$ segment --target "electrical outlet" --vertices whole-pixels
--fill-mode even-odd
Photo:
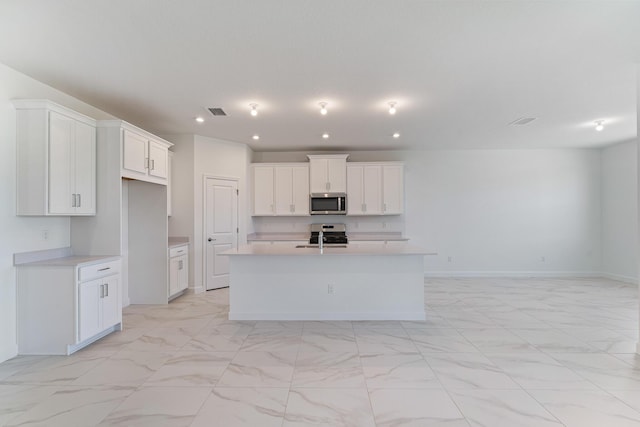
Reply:
[[[43,240],[48,240],[49,236],[49,231],[47,230],[43,230],[42,232],[42,236]]]
[[[382,222],[382,228],[385,229],[386,229],[387,225],[387,224],[386,222]]]
[[[330,294],[334,294],[334,285],[332,284],[328,284],[327,287],[327,293]]]
[[[540,262],[545,262],[545,257],[543,256],[540,257]]]
[[[448,256],[448,262],[452,262],[452,256]]]

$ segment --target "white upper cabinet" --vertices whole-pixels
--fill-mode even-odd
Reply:
[[[348,215],[382,215],[382,171],[380,165],[374,165],[357,163],[347,164],[347,192],[348,196],[347,201]]]
[[[156,138],[153,138],[144,131],[138,132],[126,128],[123,130],[122,167],[121,173],[123,177],[162,184],[167,184],[168,176],[168,149],[172,144]]]
[[[274,195],[274,166],[252,165],[251,168],[253,172],[253,216],[270,216],[275,214]]]
[[[310,162],[310,193],[345,193],[347,189],[346,186],[346,161],[349,155],[347,154],[341,154],[337,155],[308,155]]]
[[[14,100],[16,110],[17,164],[17,215],[34,215],[43,216],[50,215],[71,216],[96,215],[96,122],[92,119],[49,101],[43,100]]]
[[[381,162],[377,163],[347,163],[347,215],[390,215],[403,213],[403,164],[394,162]]]
[[[309,215],[309,166],[305,163],[287,163],[285,164],[254,164],[250,166],[253,172],[253,216],[304,216]]]
[[[288,166],[274,166],[275,178],[275,215],[292,216],[309,215],[309,169],[308,165]]]
[[[382,207],[384,215],[398,215],[404,213],[404,166],[400,163],[390,163],[382,166],[382,183],[383,187],[382,191],[383,203]]]

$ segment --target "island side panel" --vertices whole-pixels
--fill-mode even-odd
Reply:
[[[319,254],[315,256],[275,255],[246,255],[230,256],[231,265],[230,306],[229,319],[234,320],[425,320],[423,255],[405,255],[347,256]]]

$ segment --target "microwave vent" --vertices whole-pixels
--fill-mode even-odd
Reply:
[[[219,107],[212,107],[207,109],[211,112],[211,114],[214,116],[227,116],[226,112],[221,108]]]

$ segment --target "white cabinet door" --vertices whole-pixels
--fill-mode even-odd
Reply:
[[[74,138],[75,120],[55,112],[50,112],[49,117],[49,162],[48,166],[49,170],[48,195],[49,195],[48,208],[49,214],[59,215],[62,214],[74,214],[76,202],[74,187],[73,165],[74,161]]]
[[[402,214],[404,205],[403,198],[404,191],[403,180],[404,170],[403,165],[399,164],[400,165],[387,165],[383,166],[383,192],[383,210],[386,215]]]
[[[169,259],[169,283],[168,296],[172,296],[178,292],[178,286],[179,278],[178,280],[179,270],[179,257],[174,257]]]
[[[313,158],[315,159],[310,159],[310,193],[323,193],[329,191],[328,163],[329,159],[317,159]]]
[[[365,215],[378,215],[382,214],[382,168],[378,165],[372,165],[363,167],[363,179],[364,185],[363,189],[364,211]]]
[[[346,192],[346,160],[349,155],[308,155],[310,162],[310,193],[342,192]]]
[[[188,285],[188,258],[187,254],[179,257],[178,258],[177,290],[178,292],[187,289]]]
[[[293,183],[292,167],[274,166],[275,188],[275,214],[285,216],[294,214],[294,209],[292,193]]]
[[[121,322],[121,305],[119,276],[109,276],[101,280],[102,288],[102,296],[101,300],[102,318],[101,330],[103,330],[113,326]]]
[[[293,214],[302,216],[309,215],[309,205],[310,201],[309,196],[309,166],[297,166],[292,168],[293,183],[292,184],[292,194]]]
[[[96,186],[96,132],[95,128],[80,122],[76,122],[75,131],[74,158],[74,176],[76,200],[75,214],[90,215],[96,213],[96,196],[95,192]]]
[[[339,192],[343,193],[346,192],[346,159],[329,159],[327,165],[328,191],[334,193]]]
[[[253,182],[253,216],[267,216],[274,215],[275,211],[274,200],[274,168],[271,166],[253,166],[254,177]]]
[[[143,176],[143,177],[147,175],[148,147],[148,142],[147,138],[124,129],[123,142],[123,169],[133,175],[129,177]]]
[[[364,199],[363,195],[364,187],[364,167],[359,165],[347,165],[347,215],[364,215]]]
[[[168,150],[166,146],[153,140],[149,140],[149,163],[148,165],[149,175],[160,178],[167,178],[168,172]]]
[[[101,331],[101,301],[102,297],[101,293],[103,280],[98,279],[79,284],[78,309],[79,314],[78,331],[79,337],[78,341],[82,341],[95,335]]]

